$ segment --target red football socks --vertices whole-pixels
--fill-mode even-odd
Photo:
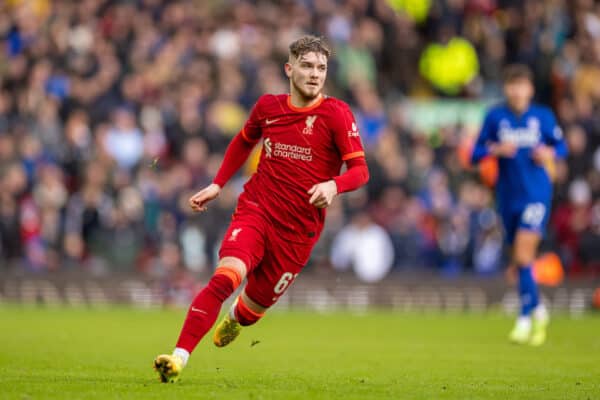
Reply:
[[[231,278],[230,274],[220,273],[218,268],[217,271],[206,286],[195,297],[189,309],[176,346],[178,348],[182,348],[191,353],[200,341],[211,328],[215,322],[217,318],[223,302],[232,294],[240,283]]]
[[[234,312],[236,320],[238,321],[240,325],[244,326],[248,326],[253,324],[257,322],[260,318],[264,316],[264,313],[257,313],[253,311],[245,304],[240,296],[236,304]]]

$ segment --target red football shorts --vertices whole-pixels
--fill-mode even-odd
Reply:
[[[249,298],[263,307],[269,307],[274,304],[290,285],[309,259],[314,243],[294,242],[281,238],[276,227],[269,220],[258,203],[249,200],[242,194],[230,225],[224,237],[219,253],[219,257],[235,257],[240,259],[248,266],[247,281],[245,291]]]

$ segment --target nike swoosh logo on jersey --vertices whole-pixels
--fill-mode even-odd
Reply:
[[[199,312],[205,314],[205,315],[209,314],[205,311],[201,309],[196,308],[192,306],[191,309],[191,311],[195,312]]]
[[[269,125],[278,121],[281,118],[276,118],[278,119],[270,119],[272,120],[266,119],[265,121],[266,125]]]

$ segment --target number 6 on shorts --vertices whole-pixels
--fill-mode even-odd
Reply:
[[[298,274],[293,274],[290,272],[286,272],[284,273],[283,273],[280,279],[274,288],[274,293],[278,295],[282,294],[287,288],[290,284],[295,278]]]

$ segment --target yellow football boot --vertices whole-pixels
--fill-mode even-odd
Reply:
[[[535,318],[533,318],[532,331],[531,336],[528,343],[532,346],[540,346],[545,343],[547,335],[546,331],[549,323],[549,319],[546,314],[546,316]]]
[[[163,354],[156,357],[154,361],[154,369],[158,372],[160,381],[164,383],[173,383],[179,380],[180,374],[183,368],[183,361],[179,356]]]
[[[229,313],[227,313],[220,322],[217,326],[214,333],[213,340],[214,344],[218,347],[222,347],[226,346],[230,343],[237,338],[241,331],[242,326],[235,320],[230,317]]]
[[[522,320],[518,320],[514,327],[509,335],[509,341],[516,344],[525,344],[529,342],[531,335],[531,323],[529,320],[527,324]]]

